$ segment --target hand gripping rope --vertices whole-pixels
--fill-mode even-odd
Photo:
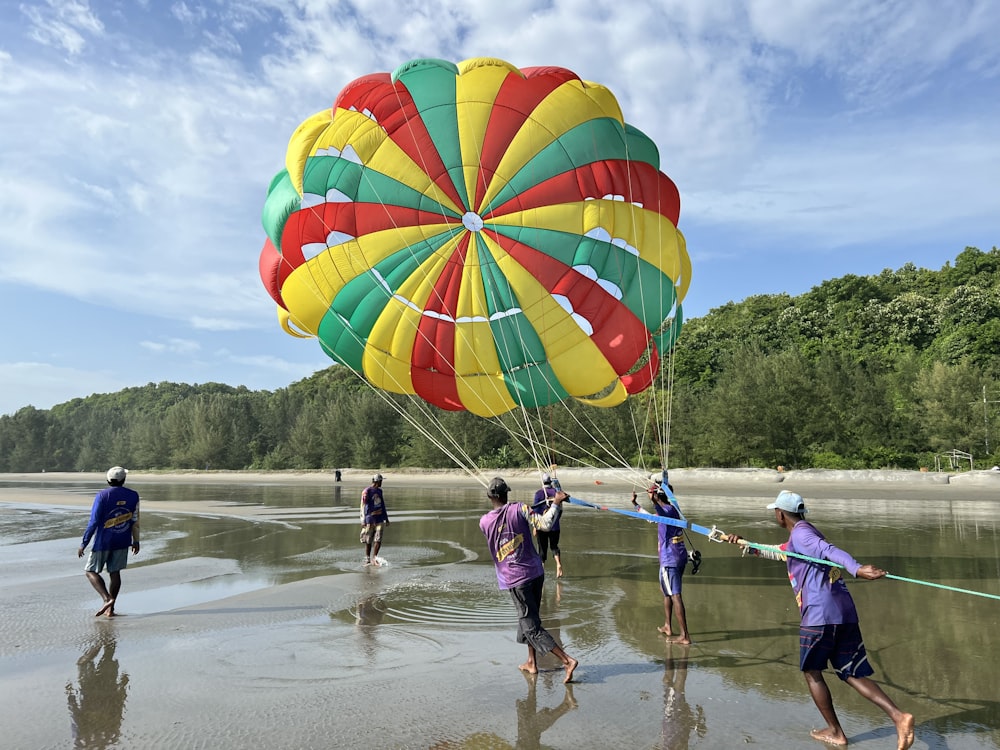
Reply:
[[[843,570],[843,566],[828,560],[820,559],[801,554],[783,550],[774,545],[764,545],[741,539],[737,542],[742,548],[743,556],[755,556],[778,561],[786,561],[788,557],[792,557],[813,563]],[[961,593],[999,600],[1000,596],[992,594],[965,589],[886,573],[885,578],[923,585]]]
[[[643,520],[652,523],[658,523],[676,527],[706,536],[711,541],[722,543],[726,541],[727,534],[714,526],[710,528],[693,523],[685,518],[677,519],[652,514],[609,507],[588,502],[571,497],[566,500],[572,504],[615,513]],[[744,556],[751,556],[778,561],[786,561],[788,557],[793,557],[833,568],[843,569],[843,566],[833,562],[783,550],[774,545],[767,545],[740,539],[738,543],[741,547]],[[886,573],[886,578],[997,600],[1000,600],[1000,595],[985,593]],[[673,494],[663,483],[669,499],[674,500]]]

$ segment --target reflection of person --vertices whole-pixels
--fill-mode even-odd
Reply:
[[[559,545],[560,535],[560,523],[558,517],[555,523],[548,531],[540,529],[536,530],[536,537],[538,541],[538,551],[543,564],[547,559],[548,550],[550,546],[556,565],[556,578],[563,578],[563,570]],[[549,474],[544,474],[542,480],[543,487],[535,492],[532,509],[535,514],[544,514],[552,504],[551,498],[555,496],[557,490],[553,485],[553,480]]]
[[[664,750],[688,750],[692,730],[697,731],[699,737],[704,737],[707,729],[704,711],[700,705],[693,710],[686,698],[685,689],[687,670],[687,649],[683,649],[683,654],[676,656],[671,652],[677,646],[668,642],[666,646],[664,681],[664,711],[662,725],[660,747]]]
[[[682,578],[688,559],[682,531],[678,527],[660,523],[657,530],[657,540],[659,563],[659,581],[663,596],[665,618],[663,626],[656,629],[673,642],[686,645],[691,643],[686,617],[686,611],[682,596]],[[649,491],[655,515],[680,520],[680,513],[669,500],[666,491],[663,487],[653,487]],[[632,492],[632,504],[639,511],[652,515],[638,503],[636,493]],[[675,616],[677,621],[678,635],[674,637],[672,623]]]
[[[478,732],[460,741],[445,740],[431,745],[429,750],[465,750],[489,748],[491,750],[536,750],[541,747],[541,735],[546,731],[561,717],[578,706],[573,694],[573,685],[566,683],[565,694],[561,703],[554,708],[537,708],[536,686],[537,676],[525,673],[528,689],[527,698],[516,700],[517,722],[517,738],[516,745],[512,745],[494,733]]]
[[[827,724],[825,728],[811,730],[812,738],[836,747],[849,744],[835,711],[831,694],[821,672],[829,663],[839,678],[885,712],[896,726],[899,750],[910,748],[914,741],[914,716],[901,711],[870,677],[875,672],[868,661],[860,630],[856,607],[838,568],[795,557],[787,556],[788,575],[801,613],[800,639],[800,664],[813,700]],[[862,565],[846,552],[829,543],[816,527],[803,519],[807,511],[801,495],[783,490],[767,508],[773,510],[776,523],[791,533],[779,550],[835,563],[856,577],[874,580],[885,576],[886,572],[871,565]],[[725,541],[740,543],[741,537],[731,533]]]
[[[509,486],[499,476],[490,482],[487,494],[492,503],[492,509],[480,518],[480,528],[485,536],[495,567],[500,589],[509,591],[518,613],[517,641],[528,645],[528,661],[518,667],[526,673],[537,674],[537,655],[550,652],[562,662],[565,670],[565,684],[571,681],[578,662],[567,654],[542,625],[539,611],[544,581],[544,567],[532,541],[532,529],[550,530],[562,511],[562,503],[569,495],[559,491],[552,497],[552,505],[543,515],[533,514],[528,504],[508,504]]]
[[[389,524],[388,514],[384,502],[382,487],[383,478],[381,474],[375,474],[372,478],[372,484],[364,489],[362,493],[360,513],[362,522],[361,542],[365,547],[365,565],[371,564],[380,565],[377,558],[381,545],[384,526]]]
[[[541,747],[541,735],[550,728],[561,717],[578,706],[573,694],[573,684],[565,684],[565,692],[562,702],[554,708],[545,707],[540,709],[537,708],[536,686],[537,680],[536,676],[525,673],[528,685],[528,693],[526,698],[516,700],[516,706],[518,723],[517,750],[531,750]]]
[[[117,746],[119,742],[129,679],[127,673],[119,674],[119,665],[115,655],[116,645],[112,631],[102,633],[102,639],[89,647],[78,661],[78,689],[70,681],[66,685],[67,700],[74,737],[74,747],[95,750]],[[94,662],[100,652],[100,660]]]
[[[121,571],[126,567],[129,546],[134,554],[139,553],[139,494],[133,490],[123,486],[128,472],[118,465],[108,470],[106,477],[109,487],[98,492],[94,499],[89,523],[83,535],[78,551],[78,557],[82,557],[86,548],[93,538],[93,546],[85,568],[87,578],[103,600],[103,606],[95,615],[115,616],[115,603],[121,587]],[[109,574],[110,588],[100,574],[106,566]]]

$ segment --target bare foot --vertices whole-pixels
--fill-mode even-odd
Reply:
[[[914,732],[914,718],[912,714],[903,714],[900,720],[896,725],[898,738],[897,750],[907,750],[913,745],[915,737]]]
[[[105,601],[103,606],[100,610],[95,613],[95,616],[99,617],[106,614],[109,616],[113,616],[114,614],[113,610],[115,602],[114,598]]]
[[[690,645],[691,641],[689,636],[679,636],[675,638],[673,637],[667,637],[667,642],[682,645]]]
[[[670,638],[673,634],[670,626],[665,625],[657,628],[658,632]]]
[[[537,665],[530,663],[525,663],[517,667],[522,671],[533,675],[538,673]]]
[[[839,736],[833,734],[827,729],[814,729],[809,732],[812,739],[834,746],[842,747],[848,744],[846,737],[841,732]]]
[[[578,665],[578,661],[571,657],[567,657],[568,661],[565,665],[565,671],[566,675],[563,681],[565,683],[570,683],[572,680],[574,672]]]

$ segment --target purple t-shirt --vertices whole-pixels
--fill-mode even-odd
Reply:
[[[682,529],[679,527],[660,523],[658,527],[658,546],[659,558],[661,567],[683,567],[687,564],[688,556],[684,543]],[[654,502],[653,506],[657,515],[674,519],[680,520],[681,516],[676,507],[669,503],[662,504]]]
[[[814,626],[830,624],[858,623],[858,616],[854,602],[841,575],[840,569],[788,556],[787,561],[788,574],[801,614],[801,626]],[[814,558],[828,560],[842,566],[854,577],[861,565],[846,552],[830,544],[813,525],[805,521],[800,521],[793,527],[788,541],[780,549]]]
[[[93,551],[117,550],[130,547],[132,543],[132,527],[138,520],[140,499],[137,492],[124,486],[112,486],[99,491],[94,498],[90,520],[82,538],[81,547],[85,548],[93,538]]]
[[[508,503],[492,510],[481,517],[479,526],[485,537],[495,565],[499,588],[505,590],[523,585],[545,574],[543,564],[532,541],[532,527],[549,530],[561,512],[561,507],[555,504],[543,515],[533,514],[527,504]]]
[[[363,524],[367,525],[374,524],[384,524],[388,519],[387,510],[384,505],[383,492],[380,487],[370,486],[365,488],[362,494],[361,511],[361,516]]]

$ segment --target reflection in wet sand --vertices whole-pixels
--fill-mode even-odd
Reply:
[[[685,688],[688,671],[688,657],[691,646],[669,643],[664,644],[666,649],[664,676],[664,706],[660,746],[661,750],[688,750],[692,731],[696,732],[699,738],[703,738],[708,730],[704,709],[699,705],[692,709],[685,695]]]
[[[559,719],[578,706],[574,696],[572,683],[564,684],[564,698],[558,706],[537,708],[537,689],[538,675],[522,673],[528,685],[528,692],[526,697],[515,702],[517,722],[517,735],[516,744],[512,745],[494,733],[477,732],[459,741],[447,740],[430,745],[430,750],[539,750],[542,746],[542,735],[556,723]]]
[[[78,670],[77,687],[67,681],[66,691],[75,748],[91,750],[102,750],[118,744],[121,734],[121,729],[130,678],[126,672],[119,673],[119,664],[115,654],[116,646],[115,631],[109,626],[101,624],[96,641],[89,645],[77,663]]]

